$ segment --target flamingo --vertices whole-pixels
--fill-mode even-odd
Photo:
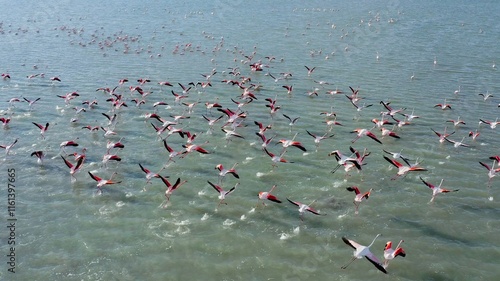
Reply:
[[[500,124],[500,120],[499,122],[497,117],[495,121],[489,121],[481,119],[480,120],[479,124],[484,123],[489,125],[491,129],[495,129],[498,124]]]
[[[496,160],[493,160],[493,163],[491,167],[489,165],[482,162],[479,162],[480,164],[488,170],[488,179],[489,177],[488,183],[488,187],[492,186],[491,185],[491,181],[493,177],[495,177],[497,172],[500,172],[500,168],[494,168],[495,166]]]
[[[468,134],[469,137],[473,137],[472,138],[474,141],[480,134],[480,133],[476,128],[476,131],[472,132],[474,131],[470,131]]]
[[[80,157],[77,161],[77,163],[73,165],[72,163],[71,163],[66,159],[62,156],[61,157],[69,169],[70,167],[70,174],[72,178],[72,182],[76,181],[76,179],[75,175],[81,168],[83,164],[84,159],[85,159],[84,157]]]
[[[409,158],[406,157],[402,155],[402,153],[403,149],[400,150],[400,152],[394,152],[388,151],[384,149],[383,148],[383,152],[384,152],[391,155],[394,158],[392,159],[396,159],[400,158],[406,160],[404,161],[409,161]]]
[[[316,68],[317,67],[311,67],[305,66],[305,67],[307,70],[308,76],[310,76]]]
[[[420,116],[416,115],[414,115],[414,109],[412,109],[412,113],[410,114],[404,114],[403,112],[403,116],[405,116],[407,121],[410,122],[414,119],[416,118],[420,118]]]
[[[32,108],[34,104],[35,103],[41,99],[42,98],[37,98],[34,100],[28,100],[27,98],[23,97],[23,98],[27,103],[28,101],[29,107],[29,111],[32,111]]]
[[[450,138],[445,138],[445,140],[453,144],[455,148],[462,146],[465,147],[469,147],[469,145],[464,143],[463,142],[465,138],[464,136],[461,141],[456,141],[448,139]]]
[[[374,140],[375,141],[381,144],[383,143],[369,130],[367,129],[361,129],[359,128],[354,130],[350,133],[357,133],[356,139],[355,137],[352,141],[353,144],[356,140],[357,140],[363,136],[367,136]]]
[[[150,183],[151,179],[154,178],[158,178],[159,176],[159,174],[158,173],[154,173],[152,172],[148,169],[144,167],[139,163],[139,165],[141,169],[145,174],[146,180],[147,178],[146,184]]]
[[[283,152],[290,146],[296,147],[297,148],[305,152],[307,151],[306,149],[301,142],[297,141],[294,140],[297,135],[297,133],[296,133],[293,139],[289,140],[290,139],[281,139],[275,144],[277,144],[281,143],[283,147]]]
[[[316,215],[327,215],[325,214],[321,214],[316,210],[314,208],[310,207],[316,200],[314,200],[311,204],[307,205],[297,201],[293,201],[288,198],[287,199],[288,201],[293,204],[299,207],[299,212],[301,221],[303,221],[303,213],[306,211]]]
[[[386,129],[388,128],[381,127],[380,130],[381,130],[381,134],[382,138],[386,136],[388,136],[399,139],[401,137],[392,130]]]
[[[461,124],[466,125],[466,123],[462,120],[460,120],[460,116],[456,119],[458,120],[448,120],[445,122],[449,122],[454,123],[452,124],[456,127]]]
[[[166,208],[167,205],[169,201],[171,194],[178,188],[182,185],[188,181],[186,180],[185,180],[181,182],[181,180],[179,177],[173,185],[164,177],[160,175],[159,176],[162,181],[167,187],[165,194],[166,200],[159,206],[165,208]]]
[[[219,197],[218,197],[220,200],[217,206],[216,211],[218,208],[222,203],[226,204],[228,203],[223,202],[226,196],[227,196],[233,192],[239,184],[238,182],[234,187],[226,191],[220,186],[214,184],[209,181],[207,181],[218,193],[219,191]]]
[[[229,141],[231,137],[235,137],[243,139],[245,138],[240,134],[238,133],[234,130],[230,130],[225,128],[221,128],[221,129],[225,134],[225,138],[229,143]]]
[[[104,137],[108,137],[113,135],[117,135],[117,133],[110,128],[111,127],[105,128],[101,126],[100,128],[105,132],[104,135]]]
[[[431,129],[439,138],[439,142],[442,143],[446,140],[447,137],[452,135],[456,132],[455,131],[451,133],[447,134],[446,131],[447,127],[446,129],[446,126],[443,133],[439,133],[434,130],[431,127]]]
[[[112,148],[118,148],[123,149],[125,147],[123,143],[121,143],[121,140],[124,138],[119,138],[121,139],[117,142],[108,141],[106,146],[108,154],[109,152]]]
[[[47,130],[48,130],[49,124],[50,123],[46,123],[46,125],[44,126],[40,124],[33,122],[32,123],[40,129],[40,132],[42,139],[45,139],[45,135],[44,135]]]
[[[307,130],[306,129],[307,134],[314,138],[314,142],[317,148],[319,147],[320,141],[330,138],[334,136],[334,134],[328,135],[328,133],[323,134],[325,135],[319,136],[321,135],[316,135],[312,133]]]
[[[103,157],[102,161],[102,165],[105,167],[107,167],[107,163],[110,161],[121,161],[121,159],[118,155],[106,153]]]
[[[399,246],[405,241],[401,239],[395,249],[392,249],[392,242],[390,241],[387,242],[384,248],[384,257],[383,268],[387,268],[390,261],[391,260],[398,256],[404,257],[407,255],[406,254],[403,248]]]
[[[259,201],[262,200],[266,199],[276,203],[282,203],[282,201],[278,199],[275,195],[271,194],[271,193],[277,186],[278,185],[273,185],[269,191],[265,192],[261,191],[258,195]],[[263,200],[262,203],[265,207],[265,204]]]
[[[392,125],[393,123],[387,120],[384,120],[384,116],[382,116],[381,120],[379,120],[375,118],[374,118],[370,121],[374,123],[376,127],[380,128],[387,124]]]
[[[279,156],[272,153],[268,151],[266,147],[264,147],[264,150],[269,157],[271,157],[271,159],[273,162],[273,170],[276,167],[278,162],[287,163],[294,163],[289,161],[283,158],[284,152]]]
[[[173,159],[174,157],[182,155],[181,154],[181,152],[176,151],[169,146],[166,141],[167,140],[163,140],[164,147],[166,148],[169,153],[169,159],[167,163],[171,161],[174,162],[176,162]]]
[[[494,96],[487,91],[487,93],[485,94],[481,93],[477,95],[484,97],[483,98],[483,101],[485,101],[491,97],[492,97]]]
[[[266,138],[265,135],[261,134],[260,135],[257,131],[255,134],[261,139],[262,143],[262,148],[266,148],[269,143],[270,143],[275,136],[274,136],[270,138]]]
[[[2,124],[2,128],[7,129],[8,127],[8,125],[11,120],[11,118],[9,117],[6,118],[2,117],[1,116],[0,121]]]
[[[186,144],[181,146],[186,149],[182,153],[182,154],[186,154],[191,152],[196,151],[202,154],[207,154],[211,153],[209,152],[203,148],[197,145],[193,144]]]
[[[17,137],[13,142],[8,145],[0,145],[0,149],[1,148],[5,149],[6,155],[8,155],[13,146],[18,142],[18,141]]]
[[[353,258],[345,265],[340,268],[345,269],[351,264],[351,263],[357,259],[362,259],[360,258],[364,257],[370,262],[379,270],[386,274],[388,274],[386,270],[375,255],[371,253],[370,248],[374,243],[376,239],[381,235],[377,233],[377,235],[369,245],[367,246],[362,245],[352,240],[345,237],[342,237],[342,239],[347,245],[351,246],[355,250],[353,254]]]
[[[437,194],[442,193],[455,192],[460,190],[458,189],[452,190],[446,189],[441,187],[444,180],[443,178],[438,186],[436,186],[426,181],[420,177],[419,177],[423,183],[432,189],[432,197],[430,201],[431,202],[433,202]]]
[[[219,117],[214,119],[210,119],[204,115],[201,116],[204,118],[207,122],[208,120],[209,129],[207,130],[207,134],[211,134],[213,129],[213,127],[217,121],[218,122],[223,116],[224,115],[219,116]]]
[[[257,134],[262,135],[266,132],[265,131],[272,128],[272,125],[269,125],[265,126],[261,123],[256,121],[254,121],[254,124],[258,126],[259,128],[259,132]]]
[[[238,164],[239,163],[235,163],[230,169],[225,169],[222,164],[219,164],[215,166],[215,169],[219,170],[219,183],[222,183],[223,178],[228,174],[232,174],[235,178],[239,179],[239,176],[235,168]]]
[[[368,192],[362,193],[361,192],[357,186],[350,186],[352,187],[347,187],[346,190],[351,192],[355,192],[356,195],[355,196],[353,203],[355,206],[355,214],[358,214],[359,205],[365,200],[368,199],[373,189],[371,188]]]
[[[389,115],[393,117],[394,117],[394,115],[401,112],[405,110],[407,108],[401,108],[396,110],[394,109],[390,106],[390,102],[384,103],[386,102],[380,101],[380,105],[381,104],[388,110],[387,112],[383,112],[382,115]]]
[[[42,163],[43,165],[44,152],[42,151],[35,151],[31,153],[30,156],[36,156],[37,158],[37,163],[41,165]]]
[[[420,167],[417,165],[411,165],[404,159],[403,159],[406,164],[408,164],[408,166],[405,166],[399,162],[393,159],[388,158],[387,156],[383,156],[387,161],[399,169],[398,170],[397,174],[390,180],[393,180],[400,176],[405,176],[408,172],[413,171],[427,171],[427,169]]]
[[[76,147],[80,145],[75,141],[77,140],[67,140],[69,141],[64,141],[60,143],[60,151],[66,153],[65,148],[68,147]]]
[[[443,103],[439,103],[434,106],[434,107],[438,107],[443,110],[448,109],[452,109],[451,105],[446,103],[446,99],[445,98]]]
[[[93,174],[89,171],[88,173],[92,179],[96,181],[97,183],[97,189],[98,187],[97,193],[98,195],[102,194],[102,188],[104,185],[117,184],[121,183],[121,181],[117,182],[116,181],[112,181],[112,178],[117,174],[116,172],[112,174],[109,180],[106,180],[99,177]]]
[[[292,128],[298,120],[300,117],[301,116],[292,119],[292,118],[285,114],[282,115],[289,120],[289,127],[291,129],[289,129],[291,133]]]
[[[357,165],[357,169],[361,169],[361,167],[358,162],[357,159],[352,157],[353,156],[348,157],[344,155],[338,150],[334,150],[327,155],[329,156],[334,155],[337,161],[337,165],[338,164],[332,171],[332,173],[335,173],[338,168],[343,165],[347,162],[351,162],[355,165]],[[350,147],[350,151],[354,154],[356,153],[356,150],[354,148]]]

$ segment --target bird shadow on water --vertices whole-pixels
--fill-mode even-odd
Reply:
[[[444,232],[437,229],[424,224],[412,221],[399,218],[392,218],[391,220],[404,225],[409,226],[413,229],[416,229],[428,236],[451,243],[466,245],[470,247],[482,246],[480,244],[471,240],[466,240],[458,236],[452,235]]]

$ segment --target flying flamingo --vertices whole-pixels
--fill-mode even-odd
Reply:
[[[107,153],[109,153],[109,151],[113,148],[118,148],[123,149],[125,147],[123,143],[121,143],[121,141],[123,138],[123,137],[117,142],[108,141],[106,146],[107,150]]]
[[[469,137],[472,137],[473,140],[477,140],[476,139],[480,134],[480,133],[476,128],[476,131],[472,132],[474,131],[470,131],[468,134]]]
[[[5,129],[9,128],[8,127],[8,125],[11,120],[11,118],[7,117],[8,118],[1,117],[0,120],[1,124],[2,122],[2,127]]]
[[[299,212],[301,221],[303,221],[303,214],[306,210],[307,211],[316,215],[327,215],[325,214],[321,214],[316,210],[314,208],[310,207],[316,200],[314,200],[311,204],[307,205],[297,201],[293,201],[287,198],[288,201],[293,204],[299,207]]]
[[[383,148],[383,152],[384,152],[391,155],[394,158],[392,159],[396,159],[400,158],[406,160],[404,161],[409,161],[409,158],[406,157],[402,155],[402,153],[403,149],[400,150],[400,152],[394,152],[388,151],[384,149]]]
[[[500,168],[496,168],[495,170],[495,166],[496,160],[493,160],[493,163],[491,167],[489,165],[482,162],[479,162],[480,164],[488,170],[488,179],[489,177],[488,183],[488,187],[492,186],[491,185],[491,181],[493,177],[495,177],[497,172],[500,172]]]
[[[345,237],[342,237],[342,239],[347,245],[351,246],[355,250],[353,254],[353,258],[345,265],[340,268],[345,269],[351,264],[351,263],[357,259],[360,259],[364,257],[370,262],[379,270],[386,274],[387,274],[387,272],[378,259],[372,252],[371,254],[370,248],[374,243],[376,239],[381,235],[377,233],[377,235],[369,245],[367,246],[362,245],[356,242]]]
[[[168,159],[167,163],[171,161],[174,162],[176,162],[172,159],[177,156],[180,156],[181,154],[180,152],[176,151],[167,144],[166,140],[163,140],[164,147],[166,148],[169,153],[169,161]]]
[[[1,148],[5,149],[6,155],[8,155],[13,146],[18,142],[18,141],[17,137],[11,144],[7,145],[0,145],[0,149]]]
[[[269,157],[271,157],[272,162],[273,160],[273,166],[272,164],[273,170],[276,167],[278,162],[287,163],[294,163],[289,161],[283,158],[284,152],[279,156],[272,153],[268,151],[266,147],[264,147],[264,150]]]
[[[446,103],[446,99],[444,99],[444,103],[439,103],[434,106],[434,107],[438,107],[443,110],[448,109],[452,109],[451,105]]]
[[[97,183],[97,187],[98,189],[96,193],[99,195],[102,194],[102,188],[104,185],[115,184],[121,183],[121,181],[117,182],[116,181],[112,181],[112,178],[117,174],[116,172],[112,174],[109,180],[106,180],[99,177],[93,174],[89,171],[88,173],[92,179],[94,179]]]
[[[301,116],[294,118],[292,118],[285,114],[282,115],[289,120],[289,130],[291,133],[292,128],[298,120],[300,117]]]
[[[193,144],[186,144],[181,146],[186,149],[182,153],[183,155],[191,152],[196,151],[202,154],[207,154],[211,153],[209,152],[203,148],[197,145]]]
[[[254,121],[254,124],[258,126],[259,128],[259,132],[258,130],[257,134],[262,135],[266,132],[265,131],[272,128],[272,125],[269,125],[265,126],[261,123],[256,121]]]
[[[107,168],[107,163],[110,161],[121,161],[121,159],[118,155],[106,153],[103,157],[102,161],[102,165]]]
[[[448,139],[450,138],[445,138],[445,140],[453,144],[455,148],[462,146],[465,147],[469,147],[469,145],[464,143],[463,142],[465,138],[464,136],[461,141],[456,141]]]
[[[61,157],[67,166],[69,169],[70,167],[70,174],[72,178],[72,182],[76,181],[76,179],[75,175],[81,168],[83,164],[83,162],[85,158],[83,157],[79,158],[76,164],[74,164],[74,165],[62,156]]]
[[[305,67],[307,70],[308,76],[310,76],[316,68],[317,67],[311,67],[305,66]]]
[[[327,155],[329,156],[334,155],[337,161],[337,165],[332,171],[332,173],[335,173],[338,168],[343,165],[347,162],[351,162],[355,165],[357,165],[357,169],[361,169],[361,167],[358,162],[357,159],[350,156],[343,155],[339,150],[334,150]],[[356,150],[354,148],[350,147],[350,151],[354,154],[356,153]]]
[[[239,176],[235,168],[238,164],[239,163],[235,163],[230,169],[225,169],[222,164],[219,164],[215,166],[215,169],[219,170],[219,184],[222,183],[223,178],[228,174],[232,174],[235,178],[239,179]]]
[[[382,138],[386,136],[390,136],[391,137],[400,139],[399,138],[401,137],[392,130],[390,130],[384,127],[379,128],[381,129],[381,134]]]
[[[139,163],[139,165],[141,169],[145,174],[146,180],[147,178],[146,184],[150,183],[151,179],[154,178],[158,178],[159,176],[159,174],[158,173],[154,173],[152,172],[148,169],[144,167]]]
[[[266,148],[275,136],[274,136],[270,138],[266,138],[265,135],[261,134],[260,135],[257,131],[255,134],[261,139],[262,143],[262,148]]]
[[[412,171],[427,171],[427,169],[420,167],[417,165],[411,165],[403,158],[402,158],[407,165],[409,166],[405,166],[399,162],[393,159],[388,158],[387,156],[383,156],[386,160],[397,168],[398,168],[398,172],[397,173],[391,180],[395,180],[397,177],[404,176],[409,172]]]
[[[35,151],[31,153],[30,156],[36,156],[37,158],[37,163],[41,165],[42,163],[43,165],[44,152],[42,151]]]
[[[65,141],[61,142],[60,147],[60,151],[66,153],[68,153],[65,150],[66,147],[76,147],[80,145],[75,141],[77,140],[68,140],[70,141]]]
[[[350,133],[357,133],[356,139],[355,137],[352,141],[352,143],[353,143],[357,140],[363,136],[367,136],[379,143],[382,144],[382,143],[370,130],[366,129],[361,129],[359,128],[354,130]]]
[[[316,148],[319,148],[320,141],[330,138],[334,136],[333,134],[329,135],[326,132],[324,135],[320,136],[321,135],[316,135],[312,133],[307,130],[306,129],[307,134],[314,138],[314,142],[316,146]]]
[[[430,201],[431,202],[433,202],[437,194],[442,193],[455,192],[460,190],[458,189],[452,190],[446,189],[441,187],[444,180],[443,178],[438,186],[436,186],[434,185],[428,182],[427,182],[420,177],[421,181],[430,188],[432,189],[432,197]]]
[[[167,187],[165,194],[166,199],[159,207],[166,208],[170,198],[171,194],[178,188],[182,185],[188,181],[185,180],[181,182],[181,180],[179,177],[173,185],[164,177],[160,175],[159,176],[162,181]]]
[[[380,101],[380,105],[381,104],[389,111],[385,112],[382,112],[382,115],[389,115],[393,117],[394,117],[394,115],[401,112],[405,110],[407,108],[401,108],[396,110],[394,109],[390,106],[390,102],[384,103],[386,102]]]
[[[34,100],[28,100],[27,98],[23,97],[23,98],[27,103],[28,101],[29,107],[29,111],[32,111],[32,108],[35,102],[39,101],[42,98],[37,98]]]
[[[364,200],[368,199],[373,189],[370,189],[368,192],[362,193],[361,192],[357,186],[353,186],[351,187],[347,187],[346,190],[351,192],[355,192],[356,195],[355,196],[353,203],[355,206],[355,214],[358,214],[358,210],[359,206]]]
[[[398,256],[404,257],[407,255],[402,247],[400,247],[401,243],[405,241],[401,239],[395,249],[392,249],[392,242],[390,241],[387,242],[384,248],[384,258],[383,267],[386,268],[388,267],[390,260],[391,260]]]
[[[283,147],[283,151],[282,154],[288,147],[292,146],[297,148],[305,152],[307,151],[306,149],[301,142],[297,141],[294,140],[297,135],[297,132],[294,137],[291,140],[287,139],[281,139],[275,144],[277,144],[281,143]]]
[[[201,116],[204,118],[207,122],[208,120],[209,129],[207,130],[207,134],[212,134],[213,127],[215,124],[217,122],[224,116],[222,115],[217,118],[213,119],[211,119],[209,118],[204,115]]]
[[[266,199],[277,203],[283,203],[274,195],[270,193],[278,186],[274,185],[273,185],[271,189],[269,191],[265,192],[261,191],[258,195],[259,201],[262,200]],[[264,207],[265,205],[265,204],[263,200],[262,203]]]
[[[461,124],[463,125],[467,125],[466,124],[463,120],[460,120],[460,115],[457,120],[450,120],[452,119],[445,121],[447,122],[454,123],[452,124],[456,127]]]
[[[489,121],[481,119],[480,120],[479,124],[484,123],[489,125],[491,129],[495,129],[498,124],[500,124],[500,120],[499,122],[497,117],[495,121]]]
[[[439,133],[434,130],[431,127],[431,129],[439,138],[439,142],[442,143],[446,140],[446,138],[454,134],[456,132],[454,132],[447,134],[446,131],[447,127],[446,129],[446,126],[443,133]]]
[[[40,124],[33,122],[32,123],[40,129],[40,132],[42,139],[45,139],[45,136],[44,135],[47,130],[49,126],[49,123],[45,123],[47,124],[44,126]]]
[[[238,182],[234,187],[226,191],[220,186],[214,184],[209,181],[207,181],[218,193],[219,191],[219,197],[218,197],[220,200],[217,206],[216,211],[218,208],[222,203],[226,204],[228,203],[223,202],[226,196],[227,196],[234,191],[239,184]]]

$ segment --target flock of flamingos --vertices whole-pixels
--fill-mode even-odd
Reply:
[[[132,115],[143,120],[150,133],[146,138],[153,144],[165,147],[165,154],[156,156],[160,166],[150,167],[143,163],[136,163],[136,169],[144,175],[146,184],[158,184],[164,187],[164,200],[160,207],[167,208],[175,201],[175,192],[190,180],[167,176],[170,165],[181,165],[184,158],[206,157],[202,154],[212,154],[211,144],[222,141],[227,146],[244,141],[261,151],[262,165],[268,165],[272,173],[279,173],[280,165],[293,165],[287,154],[310,153],[322,145],[327,146],[329,139],[349,138],[350,144],[349,151],[333,150],[329,154],[335,164],[333,172],[338,174],[342,168],[347,178],[350,174],[363,171],[371,152],[355,148],[359,139],[366,139],[364,143],[371,143],[382,151],[393,180],[403,180],[408,173],[418,173],[428,170],[418,161],[414,162],[401,151],[393,151],[383,143],[404,141],[404,127],[414,125],[420,117],[411,109],[383,100],[372,104],[368,103],[358,87],[333,88],[329,82],[315,80],[316,67],[305,65],[303,75],[316,86],[306,93],[297,91],[297,73],[281,72],[276,65],[279,61],[275,57],[261,55],[256,51],[246,53],[235,48],[239,66],[227,68],[215,68],[200,76],[200,80],[191,82],[156,80],[147,77],[116,79],[116,84],[111,86],[96,86],[96,92],[88,93],[73,91],[57,95],[59,106],[68,117],[68,133],[77,129],[86,132],[90,142],[96,136],[102,136],[106,141],[106,148],[91,147],[81,148],[82,137],[71,137],[56,141],[51,135],[54,126],[51,120],[31,120],[30,135],[38,135],[39,141],[50,142],[60,148],[58,153],[36,149],[31,152],[34,165],[46,165],[47,161],[65,167],[72,182],[79,181],[95,182],[96,187],[95,196],[105,193],[109,185],[125,184],[126,175],[120,172],[119,162],[129,160],[121,158],[120,151],[129,149],[126,135],[122,135],[122,121]],[[305,119],[286,112],[287,105],[299,96],[304,99],[340,99],[359,118],[370,120],[369,126],[350,129],[351,135],[339,136],[336,127],[349,128],[349,124],[335,110],[314,112],[324,123],[324,132],[315,132],[310,129],[299,132],[296,128]],[[347,268],[351,262],[364,257],[379,270],[386,273],[389,262],[397,257],[406,257],[406,252],[402,247],[403,239],[394,247],[391,241],[386,242],[381,260],[370,249],[379,235],[367,246],[342,236],[343,241],[354,250],[352,260],[341,268]],[[22,96],[14,96],[5,100],[0,120],[3,130],[18,130],[19,114],[38,111],[37,105],[49,99],[27,94]],[[240,181],[234,185],[226,186],[226,177],[240,178],[238,163],[219,163],[209,168],[219,179],[206,181],[218,195],[217,209],[224,204],[237,204],[226,199],[239,188]],[[455,128],[464,125],[464,121],[459,118],[445,121],[442,128],[430,128],[429,134],[435,137],[435,141],[464,150],[481,135],[480,128],[460,138],[455,137]],[[289,198],[285,199],[276,192],[277,183],[268,189],[254,193],[259,199],[258,207],[287,201],[298,210],[302,224],[306,213],[320,216],[325,214],[313,207],[314,201],[308,204]],[[42,73],[28,73],[20,77],[4,71],[1,82],[2,87],[25,83],[44,83],[56,88],[63,84],[71,87],[71,83],[60,76],[47,77]],[[491,160],[479,159],[477,164],[485,167],[485,179],[490,187],[493,179],[500,170],[498,155],[487,155]],[[443,186],[443,180],[434,183],[421,173],[420,179],[423,185],[429,188],[431,203],[439,195],[459,191]],[[345,191],[354,193],[353,203],[356,216],[362,203],[369,199],[373,189],[363,190],[356,186],[348,186]],[[18,146],[27,143],[19,138],[9,140],[2,136],[0,147],[4,149],[6,157],[23,157],[16,152]],[[87,154],[105,150],[98,170],[87,167]],[[173,55],[197,51],[190,43],[174,47]],[[444,99],[443,103],[433,104],[436,111],[453,110],[453,106]],[[477,122],[494,130],[500,121],[481,119]],[[379,107],[381,113],[368,119],[363,111]],[[218,96],[217,89],[223,87],[230,88],[234,95]],[[276,131],[277,123],[286,123],[287,132]],[[205,127],[205,132],[192,131],[190,127]],[[480,94],[485,101],[493,95],[488,94]],[[222,39],[217,48],[225,48]],[[177,150],[173,144],[181,144]],[[454,95],[461,94],[459,89]]]

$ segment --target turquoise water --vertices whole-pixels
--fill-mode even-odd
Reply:
[[[211,3],[200,1],[184,4],[156,1],[127,4],[114,1],[78,3],[68,1],[43,3],[18,2],[3,6],[0,29],[0,72],[10,74],[11,80],[0,80],[0,116],[12,119],[7,127],[0,129],[1,146],[19,139],[8,155],[0,150],[2,173],[2,222],[8,226],[8,169],[15,169],[15,272],[7,271],[11,266],[2,261],[0,280],[388,280],[498,280],[499,182],[495,176],[488,187],[488,172],[478,162],[492,164],[491,156],[499,154],[497,129],[479,123],[479,119],[494,121],[499,116],[498,99],[499,24],[496,20],[500,5],[493,1],[468,2],[464,1],[364,1],[353,3],[338,1],[288,1],[286,5],[222,0]],[[161,125],[157,120],[144,117],[154,112],[170,121],[170,115],[189,115],[174,126],[198,135],[193,142],[211,153],[190,153],[166,165],[169,155],[150,123]],[[241,108],[248,114],[236,131],[244,137],[227,140],[220,127],[225,123],[225,115],[211,130],[202,115],[215,119],[223,114],[216,110],[206,111],[205,102],[216,102],[235,111],[243,90],[220,81],[238,79],[245,76],[262,89],[253,92],[258,99]],[[340,269],[352,256],[352,249],[342,242],[343,235],[366,246],[380,233],[371,250],[381,260],[385,242],[404,240],[405,257],[392,260],[385,275],[364,260],[356,261],[346,269]],[[382,145],[364,136],[352,144],[354,128],[372,128],[384,109],[380,100],[419,116],[402,128],[393,128],[401,138],[382,137],[379,128],[371,129]],[[283,157],[293,163],[278,163],[274,169],[272,159],[262,151],[254,120],[273,127],[264,134],[275,139],[267,147],[275,155],[284,150],[278,139],[300,140],[307,152],[289,146]],[[360,172],[341,169],[331,174],[337,163],[329,153],[336,149],[348,155],[350,146],[371,152]],[[383,159],[384,150],[401,153],[428,170],[392,180],[397,170]],[[139,164],[166,177],[188,181],[172,194],[166,208],[161,208],[166,187],[157,177],[148,184]],[[206,181],[218,183],[217,163],[229,168],[235,164],[240,179],[227,175],[221,184],[225,190],[239,184],[218,208],[218,194]],[[197,103],[190,114],[184,105],[176,103],[170,91],[183,92],[179,84],[206,82],[204,75],[212,73],[210,88],[194,87],[182,102]],[[86,159],[74,182],[60,155],[75,163],[72,153],[79,152],[86,148]],[[95,89],[116,87],[128,106],[113,111],[107,94]],[[344,95],[328,95],[327,90],[340,90],[350,96],[350,88],[359,89],[360,105],[373,105],[358,112]],[[126,148],[110,150],[123,160],[101,165],[107,142],[121,140]],[[358,186],[363,191],[373,188],[370,198],[362,203],[356,216],[350,186]],[[141,87],[150,93],[139,107],[131,100],[142,96],[129,90],[141,77],[152,80]],[[439,195],[429,204],[432,192],[418,177],[436,185],[444,178],[443,187],[460,191]],[[101,113],[118,116],[112,128],[117,135],[105,136],[103,130],[91,133],[82,126],[108,127],[108,121]],[[431,129],[442,132],[446,126],[451,139],[470,146],[457,148],[446,142],[441,144]],[[297,208],[285,199],[311,204],[325,217],[306,212],[301,219]],[[89,172],[121,183],[104,186],[100,196]],[[8,227],[2,227],[0,252],[5,260],[10,252]],[[276,184],[273,193],[284,203],[258,202],[259,191],[268,191]],[[175,151],[182,151],[187,140],[174,133],[165,140]],[[341,126],[334,126],[329,133],[324,113],[334,111]],[[319,135],[335,135],[316,146],[306,130]],[[280,108],[272,118],[265,98],[275,99]],[[39,149],[47,154],[42,165],[29,155]],[[80,95],[67,104],[57,96],[76,91]],[[33,123],[51,123],[43,139]],[[27,102],[7,103],[14,98],[40,99],[30,109]],[[61,141],[75,140],[80,146],[59,150]],[[262,72],[251,71],[249,64],[260,61],[265,65]],[[446,100],[453,108],[445,111],[433,106]],[[96,99],[99,104],[91,110],[81,102]],[[455,127],[446,121],[459,118],[467,124]],[[277,77],[286,72],[293,77],[276,81],[267,74]],[[300,118],[293,127],[283,115]],[[478,130],[481,134],[474,141],[467,133]],[[73,107],[84,107],[88,110],[77,115]],[[170,81],[174,87],[157,85],[159,81]],[[229,74],[234,67],[241,73],[237,78]],[[305,66],[317,68],[309,77]],[[290,95],[282,85],[294,85]],[[118,80],[126,78],[130,81],[118,87]],[[317,90],[318,96],[308,97],[307,92]],[[152,107],[161,100],[169,106]],[[480,94],[494,95],[485,101]],[[57,75],[62,82],[48,80]]]

